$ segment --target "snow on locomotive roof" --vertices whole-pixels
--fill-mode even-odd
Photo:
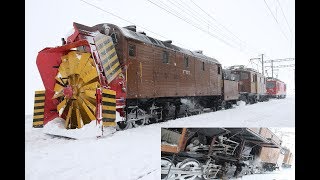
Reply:
[[[125,37],[141,41],[148,44],[152,44],[156,46],[172,49],[191,56],[194,56],[200,59],[215,63],[220,64],[218,60],[215,59],[204,55],[196,52],[193,52],[189,50],[179,47],[167,42],[161,41],[157,39],[150,37],[138,32],[135,32],[126,28],[120,27],[118,27],[121,31]]]

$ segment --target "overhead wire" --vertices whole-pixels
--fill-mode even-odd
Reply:
[[[197,15],[192,12],[194,10],[188,6],[188,8],[184,8],[186,7],[182,4],[188,5],[185,3],[184,3],[180,0],[182,2],[180,3],[177,1],[173,1],[176,3],[174,3],[170,0],[166,0],[176,7],[184,12],[192,18],[193,18],[198,21],[200,21],[204,23],[204,26],[208,27],[208,32],[210,27],[214,29],[212,30],[216,32],[216,33],[220,33],[220,35],[228,39],[241,46],[242,44],[237,41],[236,41],[231,37],[221,32],[223,31],[218,27],[213,26],[211,22],[203,17]]]
[[[137,25],[131,21],[130,21],[119,16],[113,13],[99,7],[95,5],[84,0],[79,0],[87,4],[88,5],[89,5],[104,12],[109,14],[128,23],[133,24],[134,24],[138,27],[140,27],[140,28],[145,30],[149,32],[165,39],[170,39],[160,34],[153,31],[148,28],[138,25]],[[180,45],[181,46],[185,46],[181,44],[182,43],[176,43]]]
[[[203,29],[197,26],[192,23],[189,22],[185,20],[181,17],[176,15],[170,11],[169,11],[156,3],[149,0],[146,0],[149,2],[162,9],[171,14],[184,21],[196,28],[206,33],[222,42],[227,45],[233,48],[235,48],[234,46],[224,40],[217,36],[211,33],[210,33]]]
[[[280,30],[286,39],[289,41],[288,37],[286,36],[281,27],[277,19],[274,15],[266,1],[267,0],[264,0],[265,4],[267,7],[273,18],[276,22],[277,23]]]

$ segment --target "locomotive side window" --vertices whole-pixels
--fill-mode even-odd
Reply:
[[[218,66],[218,74],[221,74],[221,68],[222,67]]]
[[[202,62],[202,70],[205,71],[205,64],[206,63]]]
[[[253,74],[252,73],[251,78],[252,82],[256,82],[255,75]]]
[[[168,52],[164,51],[163,52],[163,63],[164,63],[168,64],[169,62],[169,56]]]
[[[241,80],[245,80],[249,78],[248,74],[246,73],[241,72],[240,74],[240,78]]]
[[[189,67],[189,63],[188,58],[187,56],[184,56],[185,68],[188,68]]]
[[[135,57],[136,55],[136,46],[134,45],[129,44],[128,50],[129,52],[129,56]]]

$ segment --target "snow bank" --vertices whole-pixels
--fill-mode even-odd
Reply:
[[[82,128],[78,129],[67,129],[64,127],[65,121],[64,119],[58,117],[51,121],[46,124],[43,129],[43,133],[56,135],[65,136],[76,139],[82,139],[91,138],[91,139],[101,135],[102,133],[101,128],[102,122],[99,123],[101,124],[97,124],[96,120],[91,121],[90,123],[83,126]],[[115,132],[115,128],[111,128],[105,129],[104,134],[107,133],[111,133]]]
[[[94,136],[99,130],[94,121],[80,130],[78,136],[83,136],[78,140],[70,140],[63,138],[54,138],[43,133],[53,130],[56,134],[59,131],[67,131],[63,128],[63,120],[57,119],[46,125],[45,128],[32,128],[32,116],[26,116],[25,127],[25,176],[27,180],[52,180],[50,179],[69,180],[77,179],[86,180],[154,180],[160,179],[160,159],[161,153],[160,146],[161,132],[160,127],[268,127],[294,127],[294,108],[295,102],[293,97],[288,96],[286,99],[272,100],[251,105],[243,106],[235,106],[235,108],[183,118],[122,131],[118,131],[111,136],[99,139],[88,137],[91,132]],[[244,176],[243,180],[263,179],[288,180],[294,180],[294,169],[292,168],[285,171],[277,171],[273,173],[265,175],[260,174]]]

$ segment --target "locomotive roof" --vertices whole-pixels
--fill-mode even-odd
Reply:
[[[267,80],[272,81],[279,81],[283,83],[285,83],[279,79],[270,77],[267,77]]]
[[[263,74],[261,73],[256,70],[252,68],[233,68],[235,69],[231,68],[229,68],[226,70],[237,71],[251,72],[261,75]]]
[[[126,28],[116,26],[121,30],[121,31],[125,37],[137,40],[148,44],[152,44],[159,47],[168,48],[188,55],[197,57],[198,58],[203,60],[208,61],[215,63],[220,64],[218,60],[215,59],[204,55],[200,53],[195,52],[179,47],[167,42],[162,41],[145,35],[141,33],[137,32],[135,32]]]

